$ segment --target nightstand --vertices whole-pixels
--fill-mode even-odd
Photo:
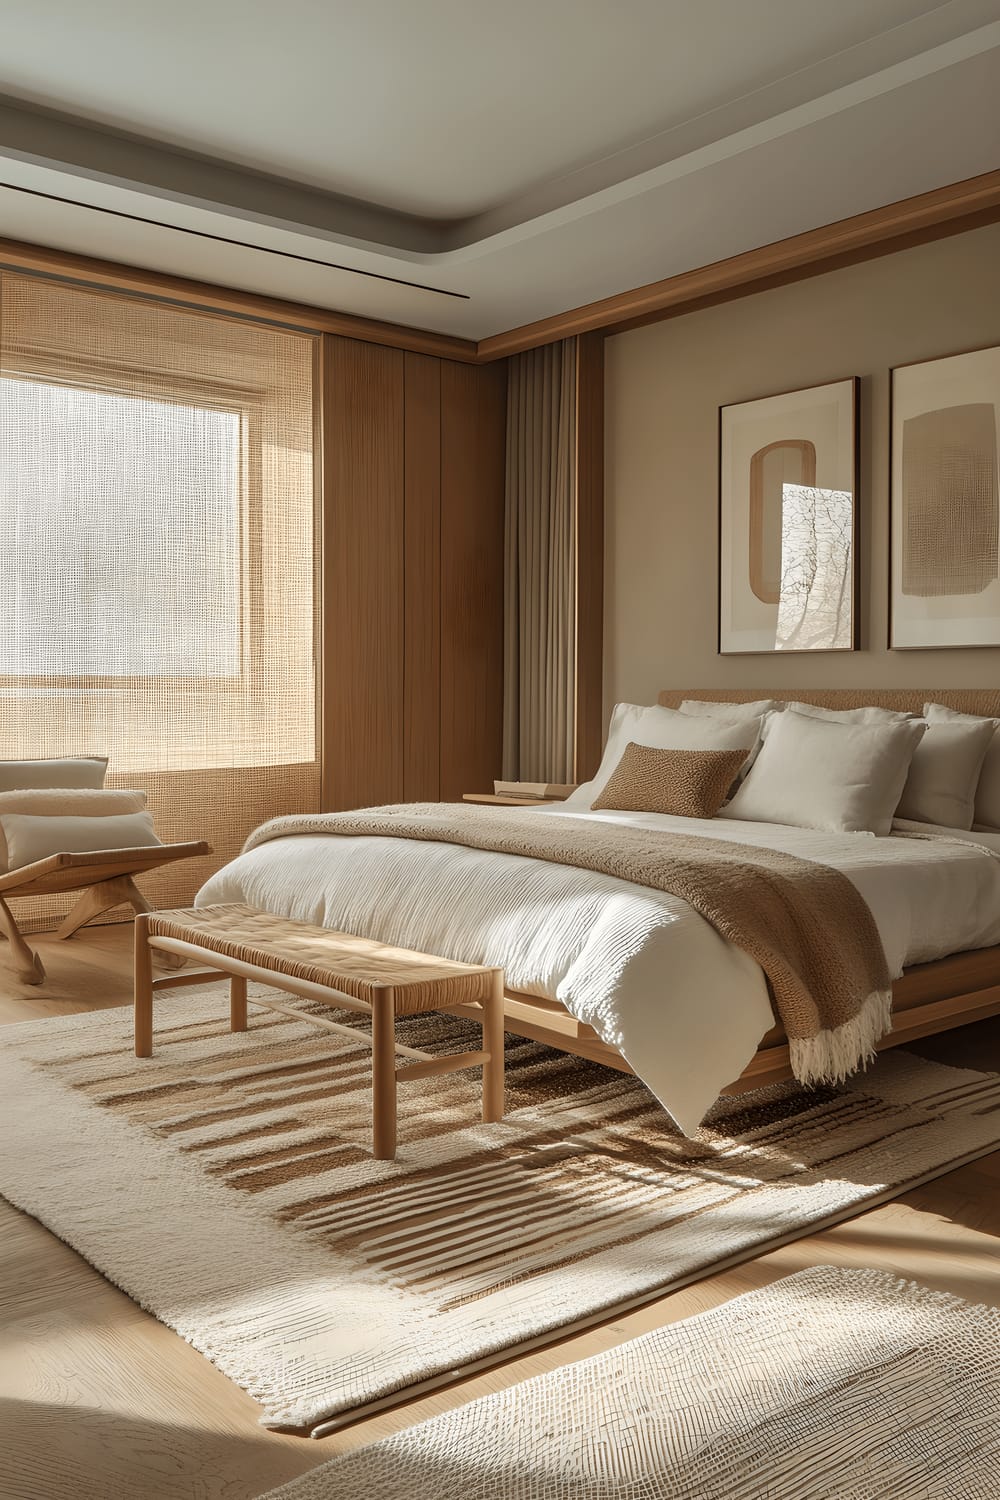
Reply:
[[[479,793],[465,793],[461,799],[465,802],[488,805],[515,807],[532,807],[548,805],[566,799],[548,798],[544,799],[524,797],[520,798],[502,795]]]

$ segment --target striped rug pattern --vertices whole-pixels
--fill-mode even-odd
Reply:
[[[477,1076],[456,1074],[401,1087],[398,1160],[379,1164],[370,1156],[370,1051],[363,1045],[270,1012],[253,1012],[249,1033],[230,1034],[225,987],[212,986],[158,1003],[155,1057],[137,1063],[131,1053],[130,1015],[116,1010],[3,1028],[0,1056],[7,1147],[0,1168],[0,1192],[46,1224],[146,1307],[211,1357],[261,1402],[269,1425],[313,1426],[407,1394],[675,1286],[857,1210],[1000,1145],[1000,1076],[947,1068],[906,1054],[886,1054],[872,1072],[841,1088],[808,1090],[791,1083],[719,1103],[696,1139],[682,1138],[637,1080],[517,1038],[508,1039],[508,1117],[498,1126],[479,1123]],[[475,1028],[451,1017],[419,1016],[400,1021],[399,1040],[419,1048],[457,1050],[473,1044]]]
[[[598,1355],[477,1400],[316,1469],[262,1500],[606,1500],[905,1500],[994,1500],[1000,1492],[1000,1427],[996,1420],[1000,1373],[1000,1312],[899,1280],[886,1273],[819,1266]]]

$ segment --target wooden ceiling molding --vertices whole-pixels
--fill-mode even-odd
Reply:
[[[772,243],[479,341],[476,354],[479,360],[497,359],[566,337],[599,330],[613,334],[770,287],[897,251],[928,240],[945,237],[1000,220],[1000,169]]]

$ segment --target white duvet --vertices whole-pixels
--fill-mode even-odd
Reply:
[[[678,898],[604,875],[530,859],[449,845],[388,838],[297,835],[272,840],[232,861],[204,885],[195,904],[241,902],[293,918],[467,961],[503,966],[509,988],[557,999],[620,1051],[685,1133],[693,1132],[724,1086],[740,1074],[775,1021],[762,972],[754,961],[722,939],[706,921]],[[1000,942],[1000,835],[934,832],[933,839],[826,833],[785,826],[546,807],[534,815],[596,819],[759,845],[831,865],[851,879],[873,911],[893,978],[909,965]]]

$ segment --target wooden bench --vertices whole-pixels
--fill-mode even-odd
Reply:
[[[153,1052],[153,996],[159,990],[208,982],[220,972],[230,975],[230,1030],[246,1031],[248,1003],[289,1015],[372,1046],[374,1157],[393,1160],[396,1147],[396,1083],[482,1066],[482,1117],[485,1122],[498,1122],[504,1114],[504,970],[471,965],[388,946],[371,940],[280,917],[242,905],[219,905],[139,915],[135,924],[135,1055],[148,1058]],[[482,1021],[483,1050],[436,1056],[395,1042],[395,1017],[471,1005]],[[247,981],[262,982],[307,1000],[370,1014],[372,1024],[370,1040],[363,1032],[298,1008],[247,995]],[[212,970],[152,977],[152,950],[209,963]],[[410,1060],[397,1069],[396,1053]]]

